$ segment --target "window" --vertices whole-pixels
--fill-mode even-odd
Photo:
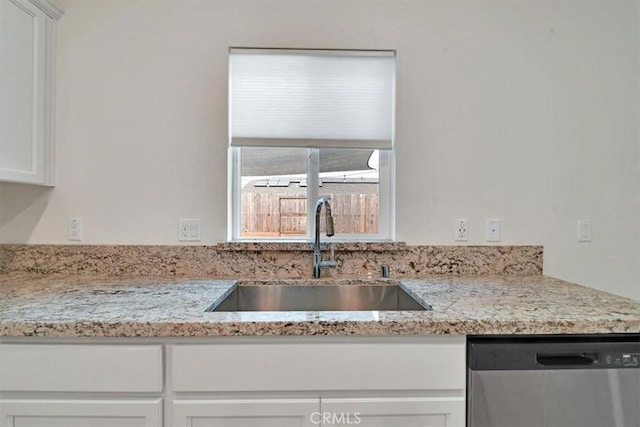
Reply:
[[[229,240],[309,240],[313,233],[316,200],[322,195],[329,199],[334,217],[336,240],[388,240],[394,238],[393,147],[395,73],[395,53],[390,51],[334,51],[262,49],[234,49],[230,49],[229,114],[230,143]]]

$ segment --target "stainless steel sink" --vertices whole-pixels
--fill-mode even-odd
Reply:
[[[239,285],[225,298],[218,304],[214,303],[206,310],[216,312],[259,311],[363,311],[380,310],[393,311],[426,310],[432,309],[427,305],[423,306],[398,285],[259,285],[251,286]]]

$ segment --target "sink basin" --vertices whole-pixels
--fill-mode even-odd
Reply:
[[[363,311],[380,310],[391,311],[428,310],[432,308],[427,305],[423,306],[398,285],[265,285],[249,286],[239,285],[225,298],[218,304],[213,304],[205,311],[222,312],[253,311]]]

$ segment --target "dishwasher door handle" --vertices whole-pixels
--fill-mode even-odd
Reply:
[[[598,353],[578,353],[550,354],[536,353],[536,360],[539,365],[547,367],[560,367],[583,366],[594,365],[598,360]]]

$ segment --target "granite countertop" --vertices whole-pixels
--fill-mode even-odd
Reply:
[[[113,278],[90,276],[39,276],[20,274],[0,274],[0,336],[9,337],[31,336],[54,337],[178,337],[256,335],[361,335],[472,334],[551,334],[640,332],[640,302],[541,275],[448,276],[442,275],[411,279],[397,279],[409,292],[433,307],[433,311],[415,312],[380,311],[340,312],[252,312],[218,313],[205,312],[206,308],[229,292],[237,280],[213,278]],[[304,280],[308,283],[354,285],[354,279],[333,280]],[[302,280],[272,280],[263,284],[299,284]]]

